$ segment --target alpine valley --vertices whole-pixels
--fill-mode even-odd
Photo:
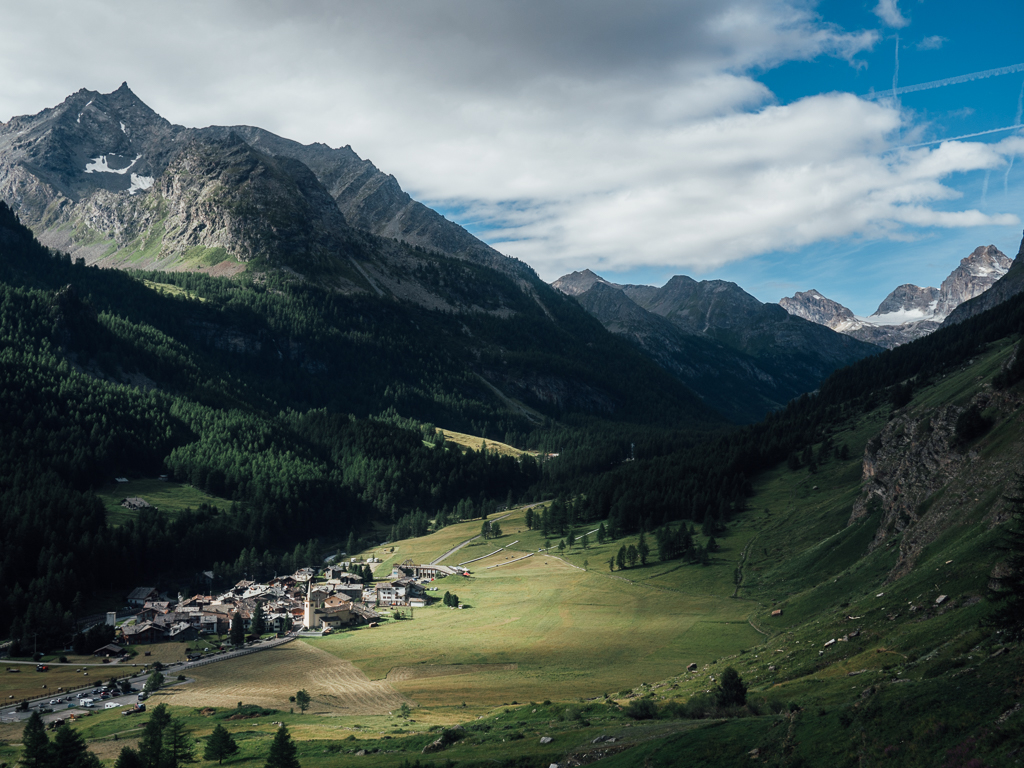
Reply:
[[[991,246],[975,249],[937,289],[901,285],[866,319],[812,291],[765,305],[734,284],[676,276],[663,287],[612,284],[586,269],[546,285],[528,265],[503,255],[419,202],[352,149],[300,144],[252,126],[179,127],[153,112],[125,85],[108,95],[82,89],[54,107],[0,125],[0,633],[9,673],[1,681],[0,764],[164,767],[188,761],[259,766],[289,744],[301,766],[780,766],[1003,766],[1024,762],[1024,457],[1024,268]],[[82,697],[108,677],[113,686],[147,685],[149,708],[91,710]]]

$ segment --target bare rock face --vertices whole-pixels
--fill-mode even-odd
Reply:
[[[963,409],[952,405],[922,418],[907,415],[896,416],[866,447],[863,462],[863,494],[854,505],[850,523],[881,509],[881,520],[869,550],[892,544],[901,534],[905,534],[922,519],[922,501],[946,485],[959,469],[966,457],[954,449],[956,421]],[[902,560],[906,554],[902,548],[913,548],[915,537],[906,534],[900,541]]]
[[[880,322],[886,316],[898,316],[906,318],[906,320],[931,319],[935,312],[935,307],[940,293],[937,289],[930,287],[921,287],[911,284],[900,285],[884,299],[870,318],[878,318]]]
[[[993,245],[980,246],[969,256],[961,260],[960,264],[942,283],[935,315],[944,320],[957,306],[986,292],[1009,271],[1014,262]]]
[[[1019,393],[1007,392],[979,392],[966,407],[950,405],[927,412],[898,412],[866,447],[862,467],[862,494],[854,504],[849,523],[854,523],[869,515],[876,515],[879,523],[868,551],[883,547],[898,547],[898,557],[887,581],[893,581],[910,572],[925,548],[951,527],[960,523],[966,510],[976,506],[994,488],[1008,486],[1020,468],[1013,462],[978,465],[974,449],[958,440],[956,423],[967,407],[974,407],[1005,416],[1017,412],[1021,406]],[[994,524],[1006,519],[1005,506],[997,501],[984,508],[986,517]]]
[[[992,284],[990,289],[981,294],[966,300],[950,312],[947,318],[943,321],[943,325],[953,325],[975,316],[996,306],[1023,291],[1024,291],[1024,239],[1016,257],[1012,262],[1008,270]]]
[[[0,123],[0,196],[44,244],[101,267],[201,271],[224,275],[275,269],[300,280],[312,280],[348,293],[387,294],[438,309],[462,309],[449,288],[432,283],[437,255],[495,270],[513,279],[519,290],[540,302],[537,276],[523,263],[500,254],[436,212],[411,199],[391,176],[380,171],[349,148],[333,149],[322,144],[302,145],[249,126],[192,129],[172,124],[151,110],[125,84],[109,95],[82,89],[55,107]]]
[[[565,275],[551,283],[553,288],[567,295],[577,297],[588,292],[597,282],[617,289],[621,287],[611,283],[588,269]]]
[[[794,296],[781,299],[779,304],[791,314],[830,328],[841,331],[852,324],[858,323],[852,311],[837,302],[827,298],[812,288],[805,292],[797,292]]]

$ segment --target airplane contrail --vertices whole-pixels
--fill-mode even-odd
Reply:
[[[897,149],[914,149],[941,143],[960,140],[989,134],[1023,128],[1024,124],[1019,123],[1005,127],[987,130],[969,134],[952,137],[942,138],[911,145],[905,145],[894,148]]]
[[[1024,71],[1024,63],[967,74],[930,82],[873,92],[861,95],[866,99],[875,99],[937,88],[996,76]]]

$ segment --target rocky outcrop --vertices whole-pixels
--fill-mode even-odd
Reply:
[[[426,248],[453,257],[477,262],[517,277],[532,276],[532,270],[521,262],[504,256],[437,212],[414,200],[403,190],[395,177],[381,171],[371,162],[362,158],[349,146],[335,149],[321,143],[304,145],[253,126],[214,126],[200,131],[204,136],[221,137],[232,134],[240,136],[251,146],[271,156],[298,160],[311,170],[334,200],[350,226],[363,231]]]
[[[622,287],[609,282],[588,269],[565,275],[551,283],[553,288],[567,295],[577,297],[589,291],[595,284],[599,283],[619,291]]]
[[[935,313],[935,308],[939,295],[939,290],[931,287],[922,287],[911,284],[904,284],[893,290],[880,304],[874,313],[868,317],[881,319],[887,316],[897,315],[917,319],[931,318]]]
[[[1005,487],[1019,468],[991,462],[979,463],[973,445],[964,443],[958,433],[958,420],[968,407],[1006,416],[1020,409],[1020,395],[1010,392],[981,392],[965,405],[951,405],[924,412],[903,411],[895,415],[865,449],[862,472],[862,494],[854,504],[849,523],[854,523],[869,515],[878,515],[878,526],[868,551],[884,547],[898,547],[898,558],[887,580],[896,580],[911,570],[926,547],[962,518],[965,509],[973,507],[988,497],[987,506],[983,511],[995,522],[1001,519],[1002,505],[990,495],[993,488]]]

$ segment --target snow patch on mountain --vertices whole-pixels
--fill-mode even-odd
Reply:
[[[133,173],[131,175],[131,185],[128,190],[128,194],[133,194],[150,189],[153,186],[154,178],[149,176],[143,176]]]
[[[860,318],[863,323],[881,325],[901,325],[905,323],[936,319],[936,308],[939,302],[936,300],[931,302],[925,307],[906,308],[896,311],[872,315],[867,318]]]
[[[123,168],[113,168],[109,166],[108,157],[113,157],[117,160],[119,156],[102,155],[92,159],[85,167],[85,173],[92,173],[96,172],[105,173],[114,173],[123,175],[129,172],[135,165],[141,157],[141,154],[135,157],[128,165]]]

